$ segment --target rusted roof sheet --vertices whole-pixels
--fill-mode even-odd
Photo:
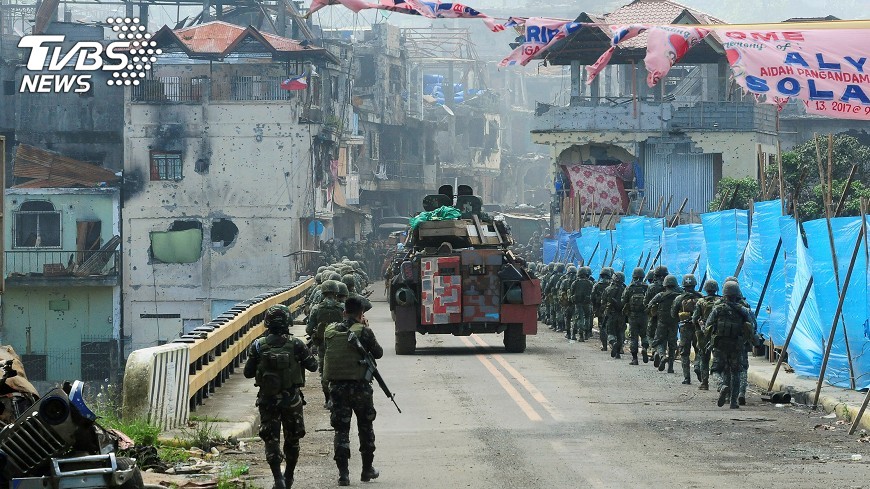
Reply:
[[[309,57],[321,57],[337,62],[333,56],[324,48],[293,39],[262,32],[252,26],[244,27],[221,21],[214,21],[203,24],[174,30],[165,25],[153,37],[161,47],[177,44],[191,58],[222,59],[230,55],[244,52],[248,54],[259,53],[282,59],[297,59]],[[251,42],[260,46],[252,51]]]
[[[106,183],[110,184],[118,181],[119,177],[112,171],[102,167],[63,156],[57,153],[37,148],[21,143],[17,148],[13,166],[13,175],[18,178],[31,179],[12,188],[48,188],[71,187],[94,187]]]

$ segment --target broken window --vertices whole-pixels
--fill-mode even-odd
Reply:
[[[59,211],[55,211],[53,204],[47,201],[25,201],[14,215],[13,248],[61,248],[61,216]]]
[[[370,130],[368,133],[368,144],[369,156],[371,160],[379,160],[380,154],[380,143],[379,132],[376,130]]]
[[[487,134],[486,141],[484,147],[487,149],[498,149],[499,129],[499,122],[495,120],[490,120],[487,124]]]
[[[150,232],[150,239],[151,243],[150,252],[152,263],[194,263],[200,259],[202,252],[202,240],[203,236],[202,225],[199,221],[174,221],[167,232]]]
[[[373,55],[365,55],[359,57],[359,75],[354,81],[357,88],[366,88],[374,86],[376,82],[376,67],[375,60]]]
[[[219,248],[229,246],[236,238],[238,234],[238,228],[230,219],[221,219],[213,220],[211,228],[211,240],[213,248]]]
[[[393,93],[397,93],[401,91],[402,87],[403,75],[401,67],[396,65],[390,65],[389,70],[389,75],[390,91]]]
[[[178,181],[182,179],[182,162],[181,153],[176,151],[150,151],[150,172],[152,181],[167,180],[174,181]]]

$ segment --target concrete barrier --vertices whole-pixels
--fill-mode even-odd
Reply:
[[[273,305],[283,304],[289,307],[294,320],[301,312],[305,297],[315,282],[313,278],[298,281],[288,287],[276,289],[237,304],[225,313],[168,344],[133,351],[128,358],[125,370],[123,388],[123,416],[127,419],[146,419],[164,429],[171,429],[187,422],[189,413],[215,392],[246,359],[246,348],[265,331],[263,320],[266,310]]]

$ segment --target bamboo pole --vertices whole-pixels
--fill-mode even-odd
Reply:
[[[832,347],[837,327],[837,324],[840,319],[848,288],[850,279],[853,272],[858,253],[860,250],[864,233],[863,227],[859,232],[857,240],[852,254],[850,263],[847,274],[844,281],[842,290],[839,294],[839,299],[835,315],[833,321],[818,379],[813,402],[813,409],[817,408],[821,388],[824,381],[824,376]],[[852,382],[854,382],[854,376],[852,373]],[[850,358],[850,367],[851,365],[851,356]]]
[[[678,209],[676,213],[670,223],[670,227],[674,227],[678,223],[680,214],[681,214],[685,207],[688,201],[688,197],[684,199],[684,200]]]
[[[784,180],[782,160],[781,141],[777,141],[777,151],[778,173],[779,195],[781,201],[782,211],[784,215],[787,212],[786,209],[785,199],[784,184]]]
[[[774,383],[782,364],[789,345],[806,302],[814,281],[814,277],[810,277],[804,290],[802,297],[786,338],[769,384],[767,389],[770,393],[773,389]]]
[[[671,194],[666,205],[663,213],[662,216],[666,218],[669,212],[673,197],[673,194]]]
[[[760,185],[760,189],[762,193],[761,197],[766,199],[767,180],[766,177],[765,167],[763,159],[763,154],[761,145],[759,142],[756,149],[757,167],[759,174]]]
[[[827,180],[828,184],[827,189],[828,194],[827,197],[829,207],[832,203],[833,194],[832,189],[832,185],[833,181],[832,176],[833,161],[832,157],[833,143],[833,135],[829,133],[828,138],[828,151],[827,155],[828,159],[827,174]]]
[[[642,212],[646,202],[646,195],[644,195],[638,208],[637,211],[636,215],[640,216]]]
[[[653,217],[658,217],[658,215],[662,208],[664,201],[664,196],[661,196],[659,200],[658,204],[654,213],[653,212]]]
[[[762,303],[769,285],[770,280],[782,246],[782,238],[780,238],[777,243],[774,256],[769,267],[765,281],[756,306],[755,313],[755,317],[759,314]]]
[[[846,184],[842,192],[834,213],[835,216],[838,216],[842,211],[844,207],[846,198],[850,190],[851,184],[858,167],[855,163],[851,168],[849,175],[847,179]]]
[[[717,209],[717,212],[723,210],[725,203],[727,199],[728,193],[727,189],[726,189],[721,198],[719,205]],[[736,188],[734,191],[736,192]]]

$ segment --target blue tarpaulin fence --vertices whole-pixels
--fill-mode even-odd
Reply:
[[[862,224],[860,216],[831,219],[840,284],[836,279],[827,224],[824,219],[805,222],[799,227],[791,216],[783,216],[780,200],[756,203],[750,224],[749,213],[744,210],[731,210],[701,214],[701,224],[688,224],[666,229],[663,219],[634,216],[625,216],[613,231],[602,231],[595,227],[587,227],[576,233],[559,232],[555,238],[544,241],[544,262],[568,256],[591,267],[595,277],[602,266],[609,265],[615,251],[614,268],[630,273],[638,263],[649,270],[660,247],[661,255],[657,264],[663,264],[680,280],[699,262],[694,273],[700,285],[703,277],[716,279],[721,285],[725,278],[734,274],[742,257],[743,263],[738,279],[743,293],[753,310],[758,309],[759,332],[778,346],[783,344],[807,284],[812,277],[813,284],[796,326],[788,351],[790,364],[799,375],[818,377],[839,298]],[[856,389],[870,388],[870,275],[868,271],[866,240],[861,240],[826,371],[825,381],[840,387],[850,387],[849,358],[853,365]],[[758,304],[766,280],[768,284],[759,308]],[[851,351],[846,350],[846,337]]]

